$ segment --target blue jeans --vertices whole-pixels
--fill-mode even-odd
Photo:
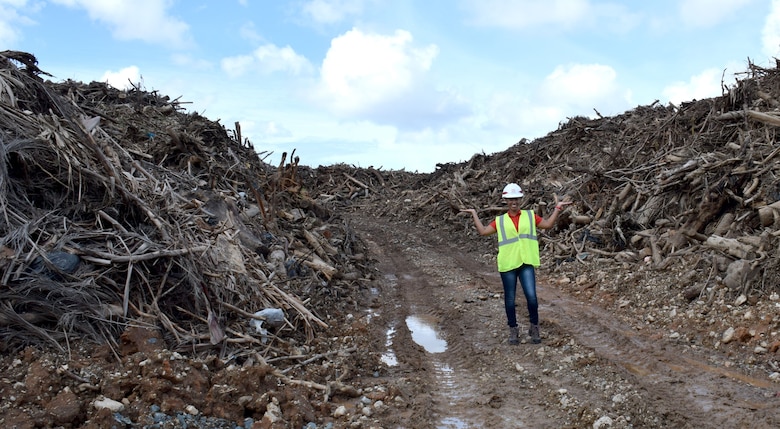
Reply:
[[[539,320],[538,313],[538,303],[536,293],[535,270],[532,265],[525,264],[511,271],[499,272],[503,284],[505,309],[509,327],[517,327],[516,308],[516,287],[519,279],[526,299],[530,322],[533,325],[537,325]]]

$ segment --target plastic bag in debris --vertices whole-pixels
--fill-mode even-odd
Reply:
[[[277,328],[284,324],[284,314],[282,310],[277,308],[267,308],[254,313],[255,316],[264,318],[266,320],[260,320],[253,318],[250,321],[250,325],[255,329],[256,333],[264,337],[261,342],[265,343],[267,339],[268,331],[263,325],[265,324],[270,327]]]
[[[264,322],[268,326],[276,328],[282,326],[284,323],[284,315],[283,310],[276,308],[267,308],[253,314],[256,316],[265,318],[265,320],[252,319],[249,324],[259,333],[264,330],[263,326]]]

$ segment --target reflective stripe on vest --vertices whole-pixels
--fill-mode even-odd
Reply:
[[[533,213],[531,210],[526,210],[530,224],[530,234],[519,234],[516,236],[511,238],[507,238],[508,235],[505,228],[505,220],[509,218],[508,214],[500,216],[498,219],[498,229],[499,233],[498,237],[498,245],[501,246],[513,243],[518,241],[521,239],[525,239],[538,240],[536,233],[536,225]],[[519,225],[520,219],[517,226],[519,231]]]

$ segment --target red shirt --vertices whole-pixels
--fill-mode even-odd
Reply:
[[[519,221],[520,215],[522,212],[521,210],[516,216],[512,216],[512,215],[508,213],[510,218],[513,222],[516,230],[520,229],[519,228]],[[543,219],[542,217],[534,213],[535,219],[535,224],[538,225]],[[490,224],[490,225],[493,229],[497,230],[497,228],[495,219],[493,219],[493,220]]]

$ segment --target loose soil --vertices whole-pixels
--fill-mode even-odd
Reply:
[[[737,355],[696,346],[700,340],[682,341],[670,338],[669,331],[616,312],[603,304],[611,302],[609,290],[621,282],[621,277],[606,278],[584,292],[570,280],[575,267],[554,267],[547,263],[538,272],[542,344],[531,344],[527,337],[517,346],[508,345],[501,284],[490,256],[481,252],[485,246],[468,246],[456,237],[442,237],[410,223],[385,224],[371,219],[359,219],[353,223],[371,245],[384,279],[378,299],[383,305],[372,314],[372,330],[391,332],[388,349],[398,360],[384,372],[383,377],[392,380],[409,404],[406,410],[392,413],[384,419],[384,427],[409,428],[517,428],[521,427],[704,428],[768,428],[780,426],[780,386],[762,377],[756,377],[732,364]],[[446,351],[431,353],[413,339],[407,321],[412,316],[427,321],[446,343]],[[521,293],[518,299],[518,319],[528,321]],[[694,339],[705,333],[690,332]]]
[[[671,331],[618,308],[611,291],[625,281],[621,267],[603,267],[609,274],[591,286],[589,270],[578,275],[579,262],[556,264],[546,260],[537,273],[543,343],[532,345],[524,334],[520,345],[508,345],[500,281],[495,269],[489,238],[441,235],[411,222],[382,221],[352,213],[348,221],[363,240],[377,271],[363,302],[343,318],[352,322],[331,326],[315,344],[328,343],[333,351],[343,351],[341,344],[357,344],[359,351],[333,356],[330,365],[338,368],[339,378],[355,388],[309,395],[292,384],[286,386],[268,377],[269,368],[256,361],[212,356],[205,360],[166,350],[151,329],[129,329],[122,338],[122,364],[118,364],[108,348],[83,348],[66,357],[29,348],[18,356],[4,356],[0,415],[5,428],[67,427],[264,428],[574,428],[771,428],[780,427],[780,385],[768,379],[747,349],[718,350],[703,344],[708,335],[693,325]],[[105,397],[125,398],[122,412],[96,411],[89,400],[97,390]],[[635,274],[663,283],[675,280],[648,268]],[[528,327],[522,295],[517,299],[522,332]],[[181,410],[188,410],[202,417],[184,424]],[[425,328],[433,329],[437,338],[415,336]],[[272,397],[285,398],[282,406],[273,407]],[[153,411],[179,419],[155,419]]]

